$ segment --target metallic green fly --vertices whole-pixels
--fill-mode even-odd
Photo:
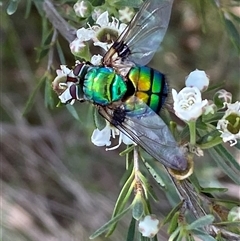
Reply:
[[[188,165],[184,154],[177,144],[166,124],[163,121],[157,114],[164,103],[168,93],[168,88],[164,75],[156,70],[146,66],[158,49],[167,29],[170,17],[172,2],[167,0],[146,0],[140,9],[119,37],[105,54],[101,65],[95,66],[90,63],[81,63],[76,66],[66,80],[66,89],[59,94],[63,103],[69,103],[73,100],[86,101],[93,103],[104,118],[146,151],[153,157],[167,167],[177,171],[185,171]]]

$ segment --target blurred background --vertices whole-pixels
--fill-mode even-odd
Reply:
[[[36,63],[37,50],[41,44],[42,19],[33,5],[29,17],[25,19],[25,1],[20,2],[17,12],[10,16],[6,14],[6,1],[1,1],[1,88],[1,166],[1,170],[2,241],[47,241],[64,240],[79,241],[86,240],[98,228],[110,219],[115,202],[120,190],[120,181],[125,171],[125,158],[119,156],[119,150],[106,152],[104,148],[97,147],[92,144],[90,138],[94,127],[90,117],[91,113],[89,104],[79,104],[75,105],[80,117],[80,122],[75,120],[65,107],[61,108],[46,108],[44,101],[44,84],[38,89],[32,109],[25,116],[23,113],[28,99],[45,73],[47,65],[47,57]],[[204,8],[204,16],[198,1],[192,1],[176,0],[173,7],[169,28],[159,51],[149,65],[167,74],[170,86],[178,90],[184,87],[185,77],[192,71],[196,69],[205,70],[210,77],[211,85],[217,84],[233,94],[233,102],[239,99],[240,84],[239,77],[239,56],[220,18],[218,11],[210,5]],[[237,199],[239,189],[227,179],[214,163],[208,162],[208,155],[197,159],[197,170],[199,174],[206,183],[214,183],[218,186],[229,187],[228,198]],[[95,240],[125,240],[130,217],[130,213],[119,225],[113,235],[108,238]],[[160,218],[170,210],[171,206],[163,192],[156,190],[160,200],[155,206],[155,212]],[[74,60],[68,49],[68,43],[61,38],[62,45],[65,51],[69,66],[74,65]],[[163,240],[167,240],[167,235],[163,229],[158,236]],[[204,98],[212,98],[214,91],[204,93]],[[240,7],[235,7],[231,9],[240,17]],[[56,58],[54,65],[58,69],[60,61]],[[223,6],[229,1],[222,1]]]

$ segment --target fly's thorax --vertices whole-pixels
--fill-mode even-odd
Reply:
[[[153,110],[157,113],[161,108],[165,101],[168,93],[168,90],[165,78],[165,76],[161,73],[151,68],[144,66],[140,67],[135,67],[131,68],[127,76],[128,80],[130,80],[133,85],[135,89],[135,94],[138,98],[142,100]]]
[[[104,67],[90,67],[84,77],[83,86],[83,91],[86,99],[89,101],[93,102],[95,104],[104,105],[108,105],[121,99],[124,95],[127,90],[127,87],[123,77],[115,73],[115,72],[112,68]]]

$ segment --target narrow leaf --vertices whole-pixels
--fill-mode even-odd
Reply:
[[[239,53],[240,49],[239,44],[240,40],[240,36],[238,31],[234,25],[229,19],[225,18],[224,19],[224,23],[225,21],[226,28],[229,34],[231,40],[235,47],[238,51]]]
[[[131,222],[129,227],[126,241],[134,241],[135,231],[136,221],[132,216]]]
[[[73,106],[69,104],[67,104],[66,107],[67,109],[70,113],[76,120],[80,121],[80,118],[74,106]]]
[[[214,188],[208,187],[210,188],[203,188],[202,187],[201,192],[206,193],[221,193],[226,192],[229,190],[226,188]]]
[[[64,54],[61,46],[59,42],[60,41],[56,41],[56,45],[57,51],[60,61],[61,64],[66,64],[66,62]]]
[[[236,160],[233,157],[222,145],[220,145],[213,148],[209,151],[210,154],[217,164],[221,167],[222,171],[226,173],[236,184],[240,185],[239,173],[240,167]]]
[[[213,237],[201,230],[193,230],[192,232],[202,240],[207,241],[217,241],[217,240],[213,238]]]
[[[188,230],[191,230],[199,228],[201,228],[210,224],[214,221],[214,216],[212,215],[208,215],[204,216],[196,220],[185,228]]]
[[[183,204],[182,200],[181,202],[174,207],[167,216],[164,220],[163,225],[169,222],[171,221],[169,220],[172,220],[176,213],[181,207]]]
[[[25,116],[31,109],[34,103],[34,98],[35,100],[36,95],[40,89],[42,85],[46,80],[46,75],[44,75],[40,80],[35,88],[31,94],[26,104],[23,112],[23,116]]]
[[[150,159],[148,160],[147,160],[142,157],[142,161],[143,159],[144,164],[148,170],[149,172],[155,180],[161,187],[165,187],[165,184],[162,178],[161,179],[161,174],[159,173],[159,169],[156,165],[156,162],[155,161]]]
[[[131,206],[129,206],[129,207],[120,213],[115,217],[110,220],[110,221],[105,224],[100,228],[93,233],[89,238],[89,239],[93,239],[97,237],[107,231],[112,225],[116,223],[130,210]]]
[[[132,192],[133,188],[133,185],[134,173],[132,170],[132,172],[128,179],[124,185],[120,193],[116,203],[114,209],[112,216],[113,217],[117,216],[123,209],[125,206]],[[116,227],[116,223],[113,224],[113,225],[109,230],[106,236],[110,236]]]

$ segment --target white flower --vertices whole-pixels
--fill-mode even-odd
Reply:
[[[127,145],[134,144],[135,144],[131,139],[117,129],[108,122],[106,122],[106,126],[101,130],[97,129],[94,130],[92,135],[91,138],[92,143],[97,146],[110,146],[111,144],[111,137],[114,138],[118,135],[119,137],[119,141],[118,145],[115,146],[110,148],[106,148],[107,152],[109,150],[113,150],[117,148],[121,145],[122,142]]]
[[[82,53],[85,49],[87,47],[85,43],[81,40],[77,38],[76,39],[72,41],[69,45],[71,51],[73,55],[77,56],[81,56]]]
[[[128,7],[124,7],[126,8],[119,10],[119,20],[123,22],[130,22],[134,14],[134,11]]]
[[[172,89],[172,94],[174,102],[174,106],[173,107],[175,111],[175,114],[181,119],[185,121],[195,120],[200,116],[202,115],[203,111],[203,107],[207,105],[208,101],[206,100],[202,100],[201,94],[200,90],[196,87],[184,87],[179,93],[174,89]]]
[[[67,87],[66,80],[67,82],[67,76],[75,77],[72,71],[65,65],[60,65],[60,68],[62,69],[57,69],[56,71],[57,75],[54,80],[53,79],[52,86],[53,90],[57,92],[58,94],[64,91]]]
[[[227,103],[231,103],[232,101],[232,94],[229,92],[223,89],[222,89],[218,91],[214,94],[214,95],[213,99],[216,104],[219,108],[224,108],[224,104],[225,102]]]
[[[203,91],[207,89],[209,84],[209,79],[205,72],[206,71],[202,71],[197,69],[196,70],[191,72],[186,78],[186,79],[185,83],[186,87],[196,87],[201,91]]]
[[[218,121],[217,128],[221,134],[221,136],[224,142],[230,142],[230,146],[232,146],[236,144],[237,143],[237,139],[240,139],[240,102],[238,101],[236,101],[236,102],[232,104],[228,103],[225,103],[225,107],[226,105],[228,109],[226,111],[223,117]]]
[[[78,40],[83,41],[81,42],[87,41],[91,39],[95,36],[95,31],[93,29],[89,29],[81,28],[82,29],[78,29],[76,33],[77,37]]]
[[[98,66],[102,64],[102,60],[103,56],[102,57],[99,53],[98,55],[94,55],[91,57],[91,61],[90,61],[93,65]]]
[[[73,8],[77,16],[84,18],[88,17],[90,15],[91,11],[91,4],[89,2],[78,0],[80,1],[76,1],[78,2],[74,4]]]
[[[142,236],[152,238],[158,233],[159,229],[159,223],[160,223],[158,219],[157,219],[155,215],[147,215],[139,222],[138,229]]]
[[[86,41],[93,40],[93,44],[102,48],[106,51],[110,48],[112,44],[118,37],[120,35],[127,25],[123,23],[120,24],[118,19],[112,17],[112,21],[109,21],[109,16],[107,11],[106,11],[99,15],[99,16],[96,21],[96,25],[90,26],[90,24],[88,28],[82,28],[78,30],[76,34],[77,38],[73,41],[75,43],[71,43],[70,46],[74,46],[75,49],[80,49],[84,47]]]

